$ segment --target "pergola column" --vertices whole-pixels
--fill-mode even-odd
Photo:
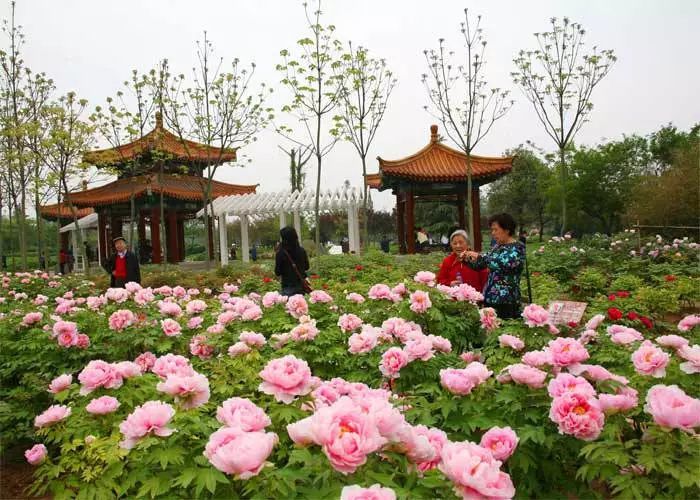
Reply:
[[[286,214],[283,210],[279,215],[279,219],[280,229],[286,227]]]
[[[414,195],[412,190],[408,190],[406,193],[406,239],[407,253],[411,254],[415,254],[415,215],[414,211],[415,207],[415,202]]]
[[[167,234],[167,249],[168,247],[167,258],[168,262],[177,264],[179,255],[178,245],[177,224],[177,212],[174,210],[169,210],[166,215],[167,221],[166,236]]]
[[[351,252],[356,252],[358,247],[357,243],[357,239],[358,235],[356,234],[355,225],[357,214],[353,206],[349,206],[347,210],[348,226],[349,250]]]
[[[102,213],[98,212],[98,261],[101,266],[106,260],[106,251],[107,247],[106,238],[106,229],[105,218]]]
[[[397,224],[397,235],[398,239],[399,251],[402,255],[406,253],[406,244],[405,221],[405,201],[404,194],[400,191],[396,193],[396,202]]]
[[[294,225],[296,231],[300,242],[302,241],[301,226],[300,215],[298,211],[294,211],[293,215]]]
[[[160,216],[159,207],[154,207],[151,211],[150,223],[152,254],[152,263],[159,264],[162,262],[161,252],[162,254],[160,232]]]
[[[249,240],[248,236],[249,222],[248,215],[240,215],[241,237],[241,250],[242,258],[243,262],[249,262],[250,258],[249,253]]]
[[[219,229],[220,251],[221,265],[223,266],[228,265],[229,259],[228,244],[227,237],[226,216],[226,212],[218,216]]]
[[[480,197],[479,186],[472,188],[472,204],[471,208],[474,231],[474,240],[473,244],[476,251],[481,251],[482,245],[482,240],[480,222]]]

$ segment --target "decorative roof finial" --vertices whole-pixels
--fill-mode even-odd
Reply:
[[[430,127],[431,136],[430,137],[431,143],[436,143],[439,141],[438,132],[438,125],[433,124]]]

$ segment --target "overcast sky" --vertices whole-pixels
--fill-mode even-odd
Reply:
[[[505,150],[529,140],[551,152],[555,146],[545,134],[530,104],[511,83],[512,59],[520,49],[535,48],[534,32],[548,30],[548,18],[567,16],[587,29],[586,45],[615,50],[619,62],[592,95],[595,109],[576,141],[590,146],[605,138],[617,138],[630,133],[646,134],[671,121],[683,130],[700,120],[700,72],[699,55],[700,0],[509,0],[505,1],[327,0],[323,3],[324,24],[335,24],[337,39],[368,47],[374,55],[385,58],[399,81],[370,154],[369,172],[377,171],[376,155],[391,160],[412,154],[428,142],[432,118],[423,108],[428,100],[420,78],[427,68],[422,50],[436,47],[441,36],[452,49],[461,48],[459,27],[464,7],[482,15],[482,26],[488,43],[486,75],[491,86],[511,89],[517,104],[474,153],[482,155],[501,155]],[[25,61],[34,71],[44,71],[55,80],[59,92],[74,90],[94,106],[115,93],[133,68],[145,71],[167,56],[174,72],[188,72],[195,62],[195,43],[206,29],[219,56],[256,62],[258,78],[276,89],[270,103],[277,108],[289,101],[290,94],[280,84],[275,65],[281,62],[279,51],[286,47],[296,53],[295,41],[307,35],[301,2],[293,0],[224,1],[166,0],[23,0],[18,3],[16,16],[26,35]],[[241,184],[260,183],[259,192],[286,189],[289,185],[286,156],[276,147],[284,141],[270,129],[260,134],[258,142],[244,149],[253,162],[242,168],[219,169],[218,179]],[[339,187],[346,178],[355,186],[361,186],[361,166],[352,146],[340,143],[324,160],[322,179],[325,187]],[[390,194],[374,195],[375,207],[390,208],[394,200]],[[10,1],[2,1],[0,15],[8,18]],[[308,175],[315,180],[316,166],[309,164]]]

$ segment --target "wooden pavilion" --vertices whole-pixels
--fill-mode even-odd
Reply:
[[[83,155],[84,162],[95,166],[99,169],[109,169],[117,172],[117,179],[101,187],[69,193],[69,201],[78,208],[92,208],[98,215],[98,233],[101,263],[108,256],[112,238],[123,235],[123,225],[130,219],[132,195],[134,200],[139,247],[146,241],[146,225],[150,225],[150,234],[153,264],[162,262],[161,211],[160,199],[162,194],[168,262],[175,263],[185,259],[184,221],[191,218],[202,208],[204,187],[207,181],[202,172],[208,167],[236,160],[236,149],[223,150],[181,139],[164,128],[161,114],[156,112],[156,126],[152,131],[133,142],[113,148],[88,152]],[[253,193],[256,189],[256,185],[235,185],[212,180],[211,193],[212,200],[220,196]],[[210,254],[213,259],[213,217],[208,231]]]
[[[61,226],[73,222],[73,214],[69,206],[63,203],[58,204],[39,206],[39,211],[42,218],[51,221],[56,221]],[[95,212],[91,207],[85,208],[76,208],[76,214],[79,219]],[[61,233],[61,247],[67,249],[69,245],[68,233]]]
[[[391,189],[396,198],[397,228],[397,236],[401,253],[415,253],[415,203],[422,201],[436,201],[457,203],[458,211],[459,227],[466,228],[465,206],[467,198],[467,158],[464,153],[447,146],[439,141],[438,125],[431,125],[430,130],[430,143],[415,153],[399,160],[387,160],[377,157],[380,172],[367,175],[365,181],[369,187],[380,191]],[[512,170],[513,157],[487,157],[471,155],[472,177],[472,213],[475,235],[473,245],[477,250],[481,250],[480,211],[479,187],[498,179]]]

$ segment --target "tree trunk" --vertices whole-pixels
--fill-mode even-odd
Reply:
[[[560,237],[564,236],[567,219],[567,174],[565,162],[565,151],[564,147],[560,147],[559,154],[560,152],[560,173],[562,193],[561,192],[562,212],[562,218],[560,230]]]
[[[5,255],[4,250],[4,240],[2,230],[2,225],[3,219],[2,215],[3,211],[3,204],[4,196],[2,190],[2,179],[0,176],[0,271],[4,271],[2,264],[4,255]]]
[[[322,159],[321,155],[318,151],[316,155],[317,159],[317,174],[316,191],[314,211],[315,221],[315,239],[317,255],[315,261],[315,269],[317,273],[320,269],[320,257],[321,253],[320,230],[320,212],[319,214],[320,203],[321,170]]]
[[[472,173],[471,154],[469,150],[466,155],[467,167],[467,199],[466,203],[467,207],[467,221],[470,243],[473,247],[475,241],[474,236],[474,226],[472,204]]]
[[[21,202],[19,208],[18,206],[16,212],[19,234],[19,240],[21,263],[22,269],[25,271],[29,270],[28,267],[27,242],[26,219],[26,180],[24,175],[20,178],[22,179],[20,199]]]
[[[363,220],[362,239],[361,246],[365,252],[369,246],[368,229],[368,198],[369,190],[366,181],[366,155],[362,155],[363,183],[363,208],[362,206]]]
[[[163,254],[161,261],[161,267],[165,267],[167,260],[168,251],[167,238],[164,242],[165,234],[164,198],[163,191],[163,166],[162,161],[160,163],[158,181],[159,179],[160,194],[159,209],[160,209],[159,232],[160,247]]]
[[[63,182],[63,186],[66,200],[68,201],[68,205],[72,215],[78,242],[78,249],[73,248],[73,253],[74,257],[80,254],[83,260],[85,276],[89,276],[90,273],[89,268],[89,261],[88,263],[82,232],[78,226],[78,217],[77,210],[68,197],[68,187],[64,176]],[[59,225],[59,240],[60,238],[60,223]]]

